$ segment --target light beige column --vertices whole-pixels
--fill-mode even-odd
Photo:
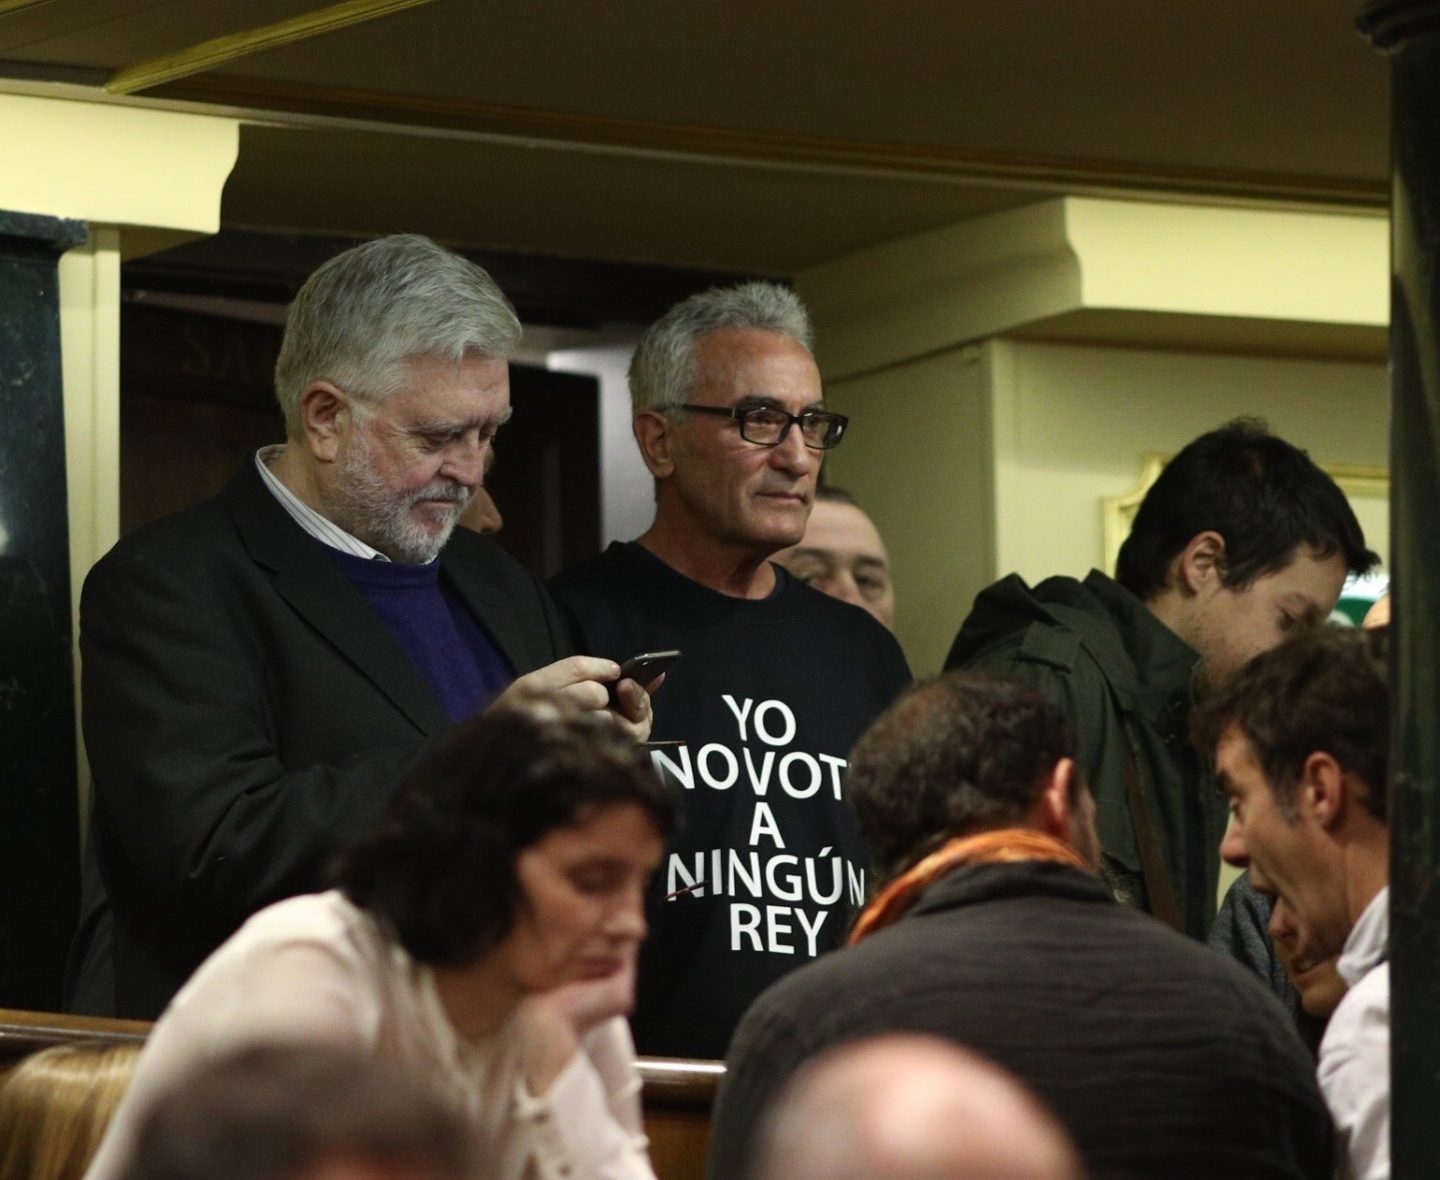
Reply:
[[[60,262],[61,340],[65,401],[66,461],[71,571],[84,571],[119,538],[119,382],[120,232],[117,227],[92,225],[88,244],[65,253]],[[72,575],[72,603],[78,611],[80,578]]]

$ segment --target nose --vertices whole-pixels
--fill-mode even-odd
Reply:
[[[503,517],[495,502],[487,490],[483,486],[477,489],[472,504],[471,512],[476,519],[477,530],[483,534],[497,534],[503,526]]]
[[[807,474],[818,467],[818,453],[805,445],[803,435],[798,424],[792,422],[781,441],[771,449],[771,464],[785,470],[800,475]]]
[[[498,532],[503,526],[503,518],[494,501],[484,487],[479,487],[458,520],[460,524],[482,534],[492,534]]]
[[[1243,828],[1232,813],[1220,846],[1220,854],[1227,863],[1240,868],[1249,867],[1250,860],[1243,834]]]
[[[1267,926],[1268,932],[1273,940],[1286,947],[1294,941],[1297,931],[1293,918],[1288,908],[1283,902],[1276,900],[1272,906],[1271,916]]]
[[[623,901],[618,904],[611,914],[606,931],[611,937],[637,943],[644,940],[648,932],[643,888],[637,888],[628,892]]]
[[[467,435],[452,442],[446,449],[440,473],[444,477],[471,489],[479,488],[483,481],[486,456],[490,440]]]
[[[837,574],[823,583],[817,583],[817,586],[832,596],[841,600],[863,608],[868,607],[852,574],[847,571]]]

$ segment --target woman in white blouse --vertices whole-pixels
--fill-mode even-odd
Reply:
[[[334,891],[288,899],[257,914],[201,966],[160,1018],[87,1180],[113,1180],[124,1167],[138,1121],[158,1094],[186,1072],[247,1042],[311,1038],[385,1057],[441,1085],[475,1125],[489,1174],[504,1180],[648,1180],[653,1177],[641,1124],[638,1077],[625,1016],[633,999],[635,953],[645,933],[644,892],[673,820],[673,805],[641,750],[603,715],[580,713],[553,699],[531,699],[464,722],[414,767],[370,836],[340,859]]]

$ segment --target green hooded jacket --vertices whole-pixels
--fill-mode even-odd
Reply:
[[[1227,820],[1227,807],[1215,788],[1209,763],[1189,744],[1188,727],[1198,655],[1124,588],[1096,570],[1083,581],[1053,576],[1032,589],[1017,575],[1008,576],[979,594],[954,643],[945,666],[1012,676],[1037,687],[1066,711],[1075,727],[1081,767],[1095,795],[1104,872],[1119,899],[1165,917],[1166,900],[1147,891],[1143,849],[1130,803],[1136,791],[1143,793],[1157,858],[1151,872],[1163,871],[1182,929],[1203,939],[1216,910],[1220,843]]]

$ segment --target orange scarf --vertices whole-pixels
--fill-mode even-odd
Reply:
[[[1033,829],[1011,828],[990,831],[951,840],[887,884],[868,905],[849,934],[847,945],[854,945],[866,937],[898,920],[936,879],[958,867],[970,864],[1051,861],[1067,864],[1089,871],[1094,871],[1073,848],[1057,839]]]

